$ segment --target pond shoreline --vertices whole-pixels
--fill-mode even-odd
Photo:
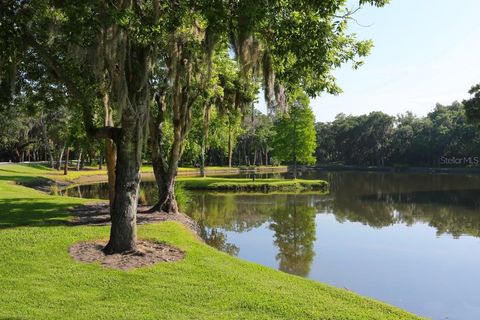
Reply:
[[[58,171],[51,169],[53,170],[45,175],[36,177],[25,181],[17,181],[18,184],[22,185],[47,193],[52,192],[52,188],[63,189],[76,185],[83,184],[89,184],[107,182],[108,178],[105,170],[100,173],[96,170],[83,170],[79,171],[71,170],[71,173],[80,174],[78,177],[72,178],[65,176]],[[276,166],[273,167],[239,168],[241,167],[229,168],[228,167],[208,168],[205,171],[207,176],[234,175],[244,173],[260,174],[269,173],[281,173],[288,172],[288,166]],[[177,176],[180,177],[200,177],[200,170],[196,168],[179,168]],[[154,180],[154,174],[148,166],[145,170],[140,172],[142,180]],[[12,162],[4,165],[15,165]]]
[[[442,174],[480,174],[480,168],[467,168],[445,167],[397,167],[387,166],[383,167],[375,166],[365,166],[343,165],[315,165],[313,166],[303,166],[298,169],[299,171],[308,170],[338,171],[347,171],[370,172],[400,173],[417,173]]]

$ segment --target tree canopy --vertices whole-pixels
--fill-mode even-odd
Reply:
[[[58,93],[52,105],[63,106],[69,110],[66,120],[82,120],[84,132],[91,138],[103,139],[110,186],[110,200],[112,221],[111,238],[104,252],[111,253],[135,250],[136,239],[136,214],[140,179],[139,170],[145,157],[145,150],[149,150],[159,190],[159,203],[152,208],[170,212],[177,212],[174,190],[176,171],[187,146],[185,142],[193,125],[191,116],[200,114],[206,124],[214,106],[219,117],[227,116],[229,137],[228,154],[231,162],[236,131],[232,129],[232,124],[239,125],[236,116],[249,110],[257,95],[259,87],[264,88],[270,113],[287,112],[298,90],[312,98],[325,91],[332,93],[340,92],[331,73],[333,69],[351,61],[356,68],[373,45],[370,41],[358,40],[355,35],[348,32],[347,25],[354,12],[348,9],[346,0],[313,1],[193,0],[166,1],[150,0],[140,1],[124,0],[53,1],[49,0],[29,1],[8,0],[3,2],[0,17],[0,33],[2,106],[17,108],[18,102],[33,82]],[[262,149],[268,163],[268,148],[263,147],[269,130],[254,139],[255,150]],[[384,6],[385,0],[360,0],[358,5]],[[64,136],[64,148],[68,157],[70,143],[81,145]],[[67,131],[73,132],[80,127],[75,123],[66,125]],[[207,142],[206,138],[200,144],[204,159]],[[44,139],[44,150],[51,150],[48,139]],[[203,136],[208,135],[208,125],[203,125]],[[298,160],[311,161],[299,153]]]

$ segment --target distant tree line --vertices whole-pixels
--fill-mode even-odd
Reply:
[[[186,167],[223,166],[257,166],[285,164],[293,164],[296,159],[299,164],[314,164],[315,137],[314,116],[309,104],[309,98],[302,93],[297,99],[293,95],[292,108],[284,113],[267,115],[254,108],[241,112],[236,110],[220,112],[213,108],[208,111],[207,119],[201,114],[193,117],[191,129],[185,137],[183,156],[179,161],[180,165]],[[17,108],[5,108],[0,114],[0,161],[22,162],[24,161],[45,162],[52,168],[59,170],[64,168],[65,162],[69,160],[71,168],[79,170],[87,166],[98,166],[102,168],[105,163],[105,141],[89,138],[86,133],[75,109],[64,107],[49,107],[48,97],[29,96],[18,100]],[[164,130],[166,144],[173,139],[172,122],[167,120]],[[152,163],[151,148],[148,144],[143,153],[144,163]],[[296,144],[297,150],[289,147]]]
[[[410,112],[393,117],[382,112],[372,112],[367,115],[354,116],[342,114],[338,114],[333,122],[316,124],[317,141],[316,158],[318,163],[330,163],[364,166],[406,165],[413,166],[433,166],[442,165],[442,159],[449,158],[471,158],[473,164],[474,157],[480,157],[480,132],[476,124],[468,122],[463,103],[455,102],[448,106],[437,104],[434,110],[423,117],[419,117]],[[468,165],[468,161],[462,163]]]

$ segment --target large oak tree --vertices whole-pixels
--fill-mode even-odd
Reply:
[[[190,0],[162,1],[158,0],[66,1],[42,0],[2,0],[0,10],[0,55],[2,98],[17,95],[15,81],[19,74],[28,78],[28,71],[23,68],[22,61],[35,60],[44,66],[53,82],[64,87],[66,94],[81,111],[85,128],[89,136],[109,140],[109,176],[112,187],[111,200],[112,225],[110,239],[105,249],[105,253],[116,253],[136,250],[136,216],[142,158],[150,109],[155,99],[158,105],[160,118],[168,111],[173,122],[174,136],[170,151],[158,147],[159,157],[168,161],[159,175],[163,200],[161,209],[176,211],[173,188],[176,171],[183,148],[182,144],[190,127],[192,107],[200,101],[206,102],[210,77],[210,59],[215,49],[230,45],[234,52],[245,84],[263,77],[271,108],[285,108],[285,93],[292,87],[300,86],[312,97],[323,91],[339,92],[329,71],[343,63],[367,54],[371,44],[367,41],[357,41],[354,36],[347,33],[346,24],[350,16],[344,0],[313,1],[221,0],[208,1]],[[161,91],[156,88],[159,70],[165,75]],[[359,4],[368,3],[383,5],[384,0],[361,0]]]

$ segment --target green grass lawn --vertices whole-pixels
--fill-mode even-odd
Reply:
[[[225,191],[236,191],[241,192],[248,191],[273,192],[277,191],[282,192],[315,191],[327,192],[328,188],[328,182],[321,180],[306,180],[298,179],[294,180],[278,179],[257,179],[254,181],[250,178],[228,178],[208,177],[204,178],[194,177],[179,177],[178,181],[182,183],[185,189],[200,190]]]
[[[69,219],[67,209],[86,201],[78,199],[47,195],[29,188],[17,185],[13,181],[26,181],[46,175],[46,169],[15,165],[6,165],[0,168],[0,319],[417,319],[412,315],[394,307],[316,282],[287,274],[229,256],[198,241],[192,233],[183,226],[174,222],[139,226],[139,238],[165,241],[186,251],[186,258],[180,262],[158,265],[129,272],[107,269],[95,264],[85,264],[72,260],[67,251],[76,242],[108,238],[109,227],[68,226],[64,222]]]
[[[53,180],[62,181],[74,181],[82,177],[95,176],[102,176],[106,177],[107,172],[105,167],[100,170],[98,166],[92,167],[86,167],[80,171],[76,171],[72,166],[65,176],[63,170],[56,170],[50,169],[41,165],[37,165],[33,167],[45,169],[39,174]],[[247,168],[212,166],[207,166],[205,169],[207,173],[211,174],[220,173],[239,173],[241,169],[247,169]],[[260,172],[267,172],[273,170],[287,170],[287,166],[259,166],[257,167],[251,167],[252,170],[254,168]],[[199,174],[200,172],[199,168],[191,167],[180,167],[178,170],[179,175],[186,174],[186,175]],[[141,169],[141,173],[153,173],[153,167],[150,165],[143,165]]]

